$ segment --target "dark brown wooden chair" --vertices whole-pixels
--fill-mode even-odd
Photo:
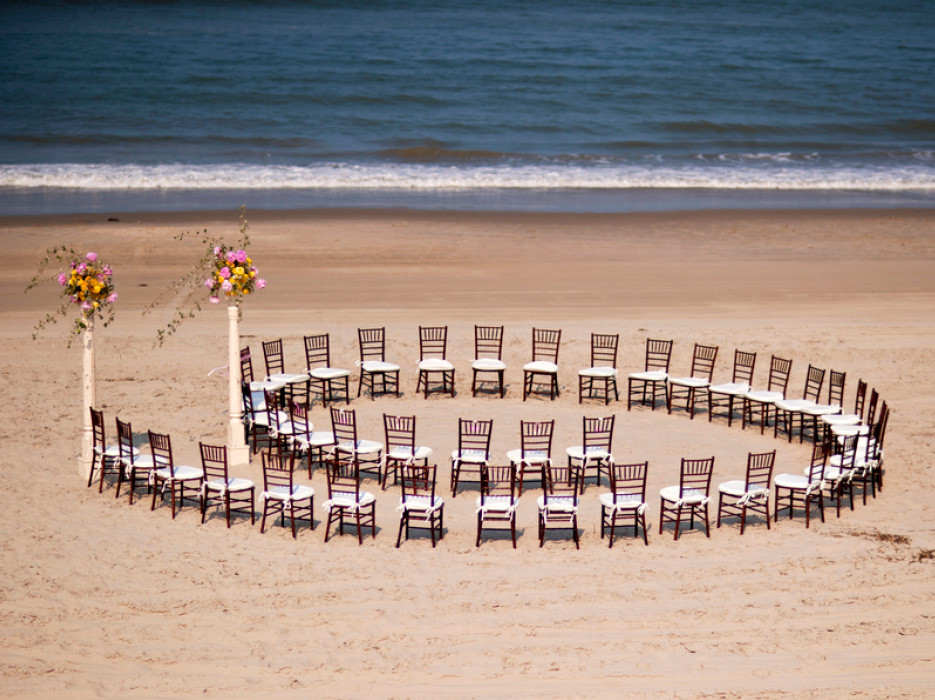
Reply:
[[[399,509],[401,513],[399,530],[396,547],[399,548],[404,532],[407,540],[410,536],[410,527],[429,529],[433,548],[444,535],[443,515],[444,507],[444,500],[435,494],[436,478],[436,466],[422,465],[408,463],[401,466],[401,475],[402,493]]]
[[[266,380],[283,383],[285,387],[282,391],[284,401],[288,402],[299,396],[308,396],[310,382],[310,378],[307,372],[297,373],[290,373],[285,371],[283,344],[282,338],[262,343],[267,374]]]
[[[310,418],[310,410],[307,404],[295,400],[292,405],[291,420],[292,424],[294,452],[297,458],[303,457],[307,460],[308,475],[311,480],[313,464],[322,464],[325,460],[325,453],[332,451],[336,444],[334,433],[329,431],[319,430],[314,430],[313,423]]]
[[[417,393],[422,389],[427,400],[430,389],[430,383],[434,377],[440,376],[440,390],[454,397],[455,393],[455,369],[452,363],[446,359],[447,347],[447,326],[435,327],[428,327],[420,326],[419,330],[420,338],[420,361],[418,367]]]
[[[855,394],[855,400],[853,413],[846,414],[840,413],[821,416],[821,421],[824,429],[822,435],[824,440],[830,440],[834,426],[860,425],[864,419],[864,410],[866,401],[867,383],[861,379],[858,382]]]
[[[475,359],[472,364],[473,375],[472,386],[472,394],[476,396],[482,385],[493,381],[483,379],[481,375],[488,375],[492,374],[496,376],[495,385],[502,399],[505,395],[505,389],[504,374],[507,366],[502,360],[503,326],[475,326]]]
[[[742,429],[745,429],[748,423],[759,423],[761,434],[763,433],[771,417],[775,412],[775,406],[776,402],[783,399],[787,390],[789,376],[791,372],[792,360],[772,356],[770,366],[767,390],[751,390],[743,395]]]
[[[672,340],[647,339],[646,343],[644,367],[644,371],[629,373],[628,378],[628,412],[631,408],[635,398],[642,404],[649,402],[653,410],[655,410],[657,398],[661,397],[664,402],[667,395],[666,386],[673,344]]]
[[[477,500],[477,530],[476,547],[480,546],[482,534],[485,529],[509,527],[513,548],[516,549],[516,513],[519,499],[516,495],[516,469],[512,466],[494,466],[483,463],[480,468],[480,494]]]
[[[697,401],[702,398],[707,402],[708,391],[719,350],[719,346],[704,346],[696,343],[694,347],[690,375],[679,377],[669,377],[667,383],[667,412],[671,415],[673,403],[684,397],[686,410],[693,420]]]
[[[522,495],[526,476],[530,474],[536,475],[541,483],[543,468],[551,463],[551,451],[555,420],[543,421],[526,421],[520,420],[520,449],[510,450],[507,454],[507,459],[517,470],[518,497]]]
[[[561,336],[561,330],[553,330],[533,328],[532,333],[532,361],[524,365],[524,389],[523,400],[536,391],[536,387],[548,385],[550,399],[553,400],[559,396],[558,371],[558,358]]]
[[[307,520],[311,529],[314,529],[313,505],[315,492],[312,487],[294,483],[294,455],[263,451],[261,455],[264,479],[264,490],[260,497],[263,502],[263,514],[261,522],[261,533],[265,532],[266,519],[269,514],[280,514],[280,525],[285,528],[285,519],[288,511],[293,539],[297,537],[296,521]]]
[[[776,450],[764,453],[748,453],[746,475],[744,480],[733,480],[720,483],[718,487],[719,495],[717,527],[721,527],[722,516],[740,516],[740,535],[744,533],[748,511],[764,515],[768,530],[770,526],[769,500]]]
[[[139,449],[135,447],[133,431],[130,422],[124,422],[117,418],[116,423],[118,438],[118,444],[119,460],[122,467],[118,480],[115,498],[119,498],[122,482],[128,483],[130,491],[129,501],[132,506],[136,487],[145,487],[151,491],[150,472],[155,468],[156,463],[152,454],[140,454]]]
[[[540,549],[544,544],[547,529],[558,529],[571,530],[576,547],[580,549],[580,543],[578,529],[578,513],[580,490],[580,472],[569,467],[547,464],[542,469],[542,484],[543,494],[537,499],[539,544]]]
[[[708,510],[710,487],[715,457],[700,459],[681,459],[680,485],[666,487],[661,490],[660,525],[659,530],[662,535],[664,525],[670,522],[675,524],[674,532],[675,540],[679,539],[684,513],[688,517],[690,529],[694,529],[695,517],[699,516],[704,524],[706,537],[710,537]]]
[[[601,504],[601,539],[609,532],[609,549],[613,546],[616,527],[633,527],[633,538],[638,537],[640,528],[642,528],[644,544],[648,546],[648,534],[645,516],[646,506],[646,483],[648,468],[648,462],[629,464],[611,465],[609,469],[611,491],[600,495],[599,500]]]
[[[787,433],[788,441],[791,442],[797,423],[800,434],[800,442],[802,442],[803,411],[819,405],[821,390],[824,384],[825,370],[809,365],[803,390],[802,397],[797,399],[785,398],[775,401],[776,418],[774,424],[774,437],[778,437],[781,430]]]
[[[385,328],[380,328],[358,329],[360,360],[360,375],[357,395],[360,396],[363,389],[368,387],[372,400],[376,394],[394,393],[398,398],[399,394],[399,380],[400,366],[386,361],[386,351]]]
[[[328,518],[325,534],[325,542],[328,541],[331,526],[337,522],[339,535],[343,535],[346,522],[352,521],[355,525],[359,545],[363,543],[362,528],[370,528],[372,536],[376,537],[375,509],[376,499],[371,493],[361,490],[359,465],[355,460],[337,456],[327,462],[328,500],[324,505],[328,512]]]
[[[614,400],[619,400],[617,385],[617,377],[618,373],[616,365],[619,339],[619,334],[601,334],[591,333],[591,355],[590,366],[579,371],[579,405],[583,402],[583,397],[604,399],[605,405],[609,404],[611,393],[613,391]]]
[[[400,416],[383,414],[386,450],[385,465],[383,471],[382,488],[386,488],[388,479],[391,472],[394,476],[394,486],[398,481],[400,471],[406,464],[413,464],[427,466],[429,457],[434,453],[431,447],[416,445],[416,416]]]
[[[202,468],[183,465],[175,466],[170,436],[148,431],[151,453],[157,465],[153,472],[153,494],[151,510],[155,509],[157,496],[163,502],[166,489],[170,492],[172,519],[176,517],[176,491],[178,487],[178,503],[180,509],[184,504],[186,488],[190,488],[197,493],[197,498],[192,496],[191,501],[200,504],[200,492],[204,477]]]
[[[382,459],[384,445],[380,442],[359,438],[356,411],[351,409],[332,407],[331,411],[332,431],[335,442],[333,452],[337,457],[351,459],[357,466],[359,471],[375,472],[377,481],[383,484]]]
[[[832,370],[829,375],[827,398],[827,403],[817,403],[813,406],[803,408],[799,413],[800,425],[799,429],[800,443],[804,441],[806,433],[810,431],[813,442],[826,439],[826,432],[821,419],[826,416],[840,415],[843,406],[846,378],[846,373]],[[791,442],[791,431],[789,437]]]
[[[121,470],[118,445],[107,445],[103,413],[91,407],[90,411],[92,428],[92,438],[91,461],[87,486],[90,487],[93,481],[95,472],[99,474],[99,493],[102,493],[105,476],[110,475],[119,477]]]
[[[731,382],[714,385],[710,385],[707,390],[708,404],[708,421],[712,421],[715,415],[715,408],[726,407],[726,415],[729,427],[731,427],[736,403],[742,409],[743,404],[742,397],[752,389],[752,383],[757,354],[735,350],[732,377]]]
[[[228,473],[227,446],[217,446],[199,443],[204,477],[204,481],[201,492],[201,517],[204,524],[208,505],[223,505],[225,509],[227,528],[230,528],[231,512],[237,512],[250,515],[251,525],[255,523],[255,486],[253,481],[242,478],[231,478]]]
[[[456,497],[459,485],[466,475],[469,480],[479,480],[482,466],[489,463],[493,420],[471,420],[459,419],[458,430],[458,447],[451,455],[451,482],[452,498]],[[470,479],[471,475],[476,475],[477,479]]]
[[[599,417],[583,417],[582,444],[566,448],[569,467],[579,471],[583,490],[589,476],[588,471],[592,469],[599,485],[601,473],[609,469],[613,462],[612,445],[615,420],[614,415]]]
[[[824,442],[814,444],[811,461],[805,475],[784,473],[776,476],[773,480],[773,484],[775,492],[774,507],[774,521],[778,521],[780,512],[783,507],[787,507],[790,519],[794,517],[794,509],[797,504],[805,510],[806,528],[810,523],[810,508],[813,503],[817,503],[822,521],[824,523],[824,474],[829,454],[829,444]],[[784,499],[788,500],[788,506],[781,506]]]
[[[320,394],[323,406],[335,400],[335,393],[339,398],[343,394],[346,403],[350,404],[349,383],[350,370],[332,367],[330,352],[330,337],[328,333],[304,336],[304,342],[306,357],[306,363],[310,380],[310,392]]]

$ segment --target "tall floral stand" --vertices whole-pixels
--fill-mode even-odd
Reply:
[[[239,321],[240,317],[240,308],[235,304],[230,304],[228,308],[229,330],[229,399],[228,454],[228,459],[231,466],[246,466],[249,462],[249,450],[246,443],[242,419],[243,409],[243,399],[241,393]]]
[[[83,423],[81,447],[78,463],[79,474],[86,482],[89,478],[92,462],[93,436],[90,409],[96,405],[95,384],[94,315],[88,315],[85,320],[85,328],[82,332],[83,362],[83,379],[82,383],[83,391]]]

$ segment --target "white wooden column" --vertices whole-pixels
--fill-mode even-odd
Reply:
[[[94,317],[89,315],[86,319],[86,327],[81,336],[83,351],[83,395],[82,409],[83,415],[81,449],[78,462],[78,468],[79,474],[86,482],[89,477],[92,462],[93,430],[90,412],[90,408],[96,405],[95,382]]]
[[[228,450],[228,460],[231,467],[248,465],[249,461],[249,450],[246,444],[242,419],[243,405],[241,390],[240,342],[239,331],[240,307],[231,303],[228,307],[229,330],[229,415],[228,438],[227,442]]]

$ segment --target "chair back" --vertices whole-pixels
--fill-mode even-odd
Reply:
[[[580,491],[580,470],[574,469],[568,466],[547,465],[543,466],[542,473],[543,502],[547,507],[550,502],[559,501],[566,503],[570,500],[572,505],[577,507]]]
[[[805,384],[803,390],[803,394],[802,398],[808,400],[818,403],[822,386],[824,382],[825,370],[809,365]]]
[[[831,370],[829,378],[828,391],[828,405],[843,406],[843,400],[845,388],[846,376],[846,372]]]
[[[540,459],[551,459],[551,454],[552,439],[555,420],[545,421],[521,421],[520,429],[521,435],[521,454],[524,459],[528,456]]]
[[[291,495],[293,488],[294,453],[272,452],[264,450],[261,454],[264,480],[264,491],[270,491],[275,487],[285,488]]]
[[[161,434],[148,431],[149,440],[151,451],[155,464],[169,467],[170,471],[174,469],[173,455],[170,436],[167,434]]]
[[[334,457],[326,462],[329,499],[341,495],[352,498],[356,502],[360,500],[360,476],[359,463],[353,459],[342,459],[336,452]]]
[[[865,423],[868,426],[873,426],[876,418],[876,412],[879,399],[879,394],[876,389],[872,389],[869,402],[867,407],[867,411]]]
[[[406,464],[401,467],[402,502],[405,503],[412,499],[424,499],[428,505],[434,504],[435,496],[436,472],[436,466]]]
[[[890,411],[885,401],[883,401],[880,413],[880,418],[873,431],[871,431],[870,438],[867,442],[868,458],[873,459],[878,459],[882,453],[884,439]]]
[[[344,409],[336,407],[331,408],[332,431],[337,445],[350,445],[356,448],[358,442],[357,433],[356,411],[352,409]]]
[[[306,358],[307,368],[312,369],[316,367],[330,367],[330,342],[329,333],[313,335],[304,337],[304,342]]]
[[[252,420],[255,412],[255,408],[253,400],[253,394],[247,381],[241,382],[241,387],[243,402],[244,415],[248,418]]]
[[[759,488],[769,490],[772,478],[772,474],[775,462],[776,450],[763,453],[749,453],[748,457],[746,475],[746,490],[749,491]]]
[[[855,414],[862,420],[863,418],[864,408],[866,397],[867,384],[863,379],[858,380],[858,384],[855,396],[854,414]]]
[[[601,334],[591,333],[591,367],[595,367],[602,366],[616,368],[616,364],[619,339],[619,334]]]
[[[227,450],[226,446],[215,446],[199,442],[202,464],[204,475],[206,481],[219,481],[227,484],[228,476],[228,467]]]
[[[517,475],[515,466],[495,466],[482,464],[480,471],[480,503],[482,508],[488,500],[495,498],[509,498],[510,503],[516,503]]]
[[[668,372],[670,363],[673,340],[648,339],[646,343],[645,360],[644,367],[646,371],[661,371]]]
[[[264,359],[267,371],[267,376],[284,373],[283,343],[281,339],[271,341],[263,342]]]
[[[493,420],[484,420],[476,421],[459,419],[459,434],[458,447],[460,454],[468,451],[477,452],[482,452],[485,456],[485,460],[489,460],[490,454],[490,445],[492,434],[492,428]]]
[[[96,410],[92,407],[90,409],[93,438],[93,445],[102,455],[106,446],[105,430],[103,412]]]
[[[753,377],[757,354],[755,353],[746,352],[739,350],[735,350],[732,378],[732,383],[744,383],[752,386]]]
[[[310,439],[313,426],[309,416],[309,408],[307,403],[297,400],[293,400],[291,406],[290,416],[295,434],[302,433],[307,439]]]
[[[249,383],[254,381],[254,377],[250,347],[248,345],[240,350],[241,380],[243,382]]]
[[[124,422],[116,417],[116,424],[118,440],[118,452],[120,460],[126,465],[131,465],[134,460],[134,449],[132,427],[129,422]]]
[[[694,347],[690,377],[704,378],[710,381],[712,377],[719,348],[718,346],[708,346],[700,345],[696,343]]]
[[[772,355],[768,383],[768,390],[778,392],[785,395],[788,385],[789,376],[791,372],[792,360],[783,359]]]
[[[553,330],[533,328],[532,333],[532,361],[546,361],[557,365],[561,334],[561,330]]]
[[[475,325],[475,359],[488,358],[500,360],[502,355],[503,326],[479,326]]]
[[[702,495],[708,497],[715,459],[715,457],[699,459],[689,459],[683,458],[681,462],[680,479],[680,498],[690,495]]]
[[[446,359],[447,339],[447,326],[435,327],[426,327],[420,326],[419,330],[420,338],[420,360],[424,360],[428,358],[435,358]]]
[[[590,450],[599,449],[609,452],[611,452],[615,419],[614,415],[602,417],[583,417],[583,443],[585,455]]]
[[[648,468],[648,460],[640,463],[613,465],[610,470],[610,483],[614,503],[639,499],[640,502],[645,502],[646,492],[646,484]]]
[[[818,484],[823,481],[825,469],[830,451],[830,444],[827,442],[817,442],[814,446],[808,472],[809,484]]]
[[[380,328],[362,329],[358,329],[360,357],[361,362],[370,361],[385,361],[385,327]]]
[[[386,447],[388,453],[394,448],[405,448],[409,450],[411,454],[415,454],[415,440],[416,416],[399,416],[383,414],[384,423]]]
[[[266,410],[269,420],[269,428],[274,431],[278,432],[280,427],[280,422],[282,402],[279,391],[274,391],[266,390],[264,393]]]

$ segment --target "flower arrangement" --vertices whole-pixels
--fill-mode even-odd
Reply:
[[[193,233],[185,232],[174,237],[181,242],[189,237],[196,236],[205,247],[205,251],[191,271],[171,284],[146,309],[144,313],[151,311],[170,297],[182,295],[171,319],[165,327],[157,330],[156,344],[161,345],[169,335],[174,334],[183,321],[201,311],[202,290],[207,288],[210,304],[219,304],[224,296],[231,303],[240,304],[243,298],[266,287],[266,281],[258,276],[258,271],[247,251],[250,245],[244,206],[240,210],[240,236],[237,245],[229,246],[219,238],[209,235],[207,230]]]
[[[73,249],[62,246],[47,250],[46,256],[40,263],[38,271],[26,288],[26,292],[48,281],[51,278],[43,274],[54,260],[66,265],[67,269],[57,275],[57,281],[63,288],[63,301],[56,313],[48,315],[36,324],[33,334],[34,340],[42,329],[58,320],[57,316],[65,316],[71,306],[78,305],[79,311],[69,341],[86,329],[90,319],[101,318],[105,327],[114,319],[114,305],[118,297],[113,281],[113,269],[101,260],[95,252],[79,253]]]

